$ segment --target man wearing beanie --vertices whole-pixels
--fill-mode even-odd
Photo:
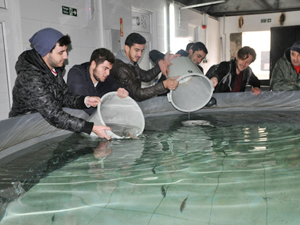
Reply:
[[[29,40],[34,49],[23,52],[19,57],[15,67],[17,76],[13,90],[13,105],[8,117],[13,117],[31,113],[39,112],[46,121],[55,127],[76,132],[84,132],[90,134],[92,131],[102,138],[110,139],[104,130],[110,130],[110,128],[105,126],[97,126],[92,123],[71,115],[63,111],[62,107],[66,107],[78,109],[85,109],[89,107],[96,107],[101,101],[99,97],[90,97],[77,95],[73,95],[69,90],[62,76],[64,68],[64,60],[68,59],[67,47],[71,42],[70,37],[52,28],[45,28],[35,33]]]
[[[274,91],[287,91],[300,90],[300,80],[299,76],[300,68],[300,41],[296,41],[291,47],[286,50],[282,58],[279,59],[276,63],[274,68],[272,72],[272,76],[270,82],[270,89]]]

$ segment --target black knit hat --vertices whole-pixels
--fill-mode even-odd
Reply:
[[[300,41],[295,42],[292,46],[291,49],[291,50],[296,51],[299,53],[300,53]]]

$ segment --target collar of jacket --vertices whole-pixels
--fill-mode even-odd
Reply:
[[[116,58],[120,60],[126,64],[129,64],[135,66],[136,64],[135,62],[135,64],[130,61],[126,55],[126,53],[124,49],[121,50],[120,49],[116,56]]]
[[[52,74],[51,70],[47,65],[43,59],[38,53],[35,49],[30,50],[26,51],[27,52],[27,56],[26,57],[28,62],[40,69],[46,71],[50,72]],[[55,67],[55,69],[58,74],[62,74],[63,69],[64,71],[65,65],[61,66],[63,67]]]

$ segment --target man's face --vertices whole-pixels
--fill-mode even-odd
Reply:
[[[104,82],[109,75],[110,73],[111,68],[112,70],[112,65],[109,61],[105,60],[105,61],[97,66],[95,61],[92,61],[91,65],[92,71],[92,75],[95,80],[99,82]]]
[[[193,62],[193,63],[197,65],[201,63],[204,58],[206,57],[206,53],[202,50],[196,51],[194,53],[192,49],[190,49],[189,52],[189,56],[188,56]]]
[[[56,45],[54,49],[45,56],[43,58],[45,62],[51,70],[52,69],[58,67],[62,67],[64,63],[64,61],[68,58],[67,47],[68,46],[59,46],[59,43],[56,43]]]
[[[126,45],[125,44],[125,49],[126,55],[131,62],[134,63],[138,62],[138,61],[141,57],[143,53],[145,46],[145,44],[134,44],[134,45],[130,47]]]
[[[249,67],[249,66],[252,62],[253,56],[249,54],[248,57],[249,58],[243,59],[238,58],[238,56],[236,56],[236,66],[238,71],[241,72],[245,70],[245,69]]]
[[[291,57],[291,61],[293,66],[300,66],[300,53],[299,53],[296,51],[291,50],[291,54],[290,52]]]

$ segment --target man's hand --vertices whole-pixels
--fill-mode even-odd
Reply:
[[[218,79],[215,77],[213,77],[209,80],[212,82],[214,88],[215,87],[216,87],[218,83]]]
[[[165,61],[168,63],[170,63],[173,59],[178,57],[182,55],[178,54],[170,54],[170,51],[169,51],[165,54],[164,58],[164,62]]]
[[[121,98],[126,98],[129,94],[129,92],[125,89],[123,88],[119,88],[117,91],[117,96]]]
[[[261,93],[261,89],[257,87],[252,88],[251,90],[254,94],[255,95],[259,95]]]
[[[170,90],[175,90],[179,84],[179,82],[175,79],[177,79],[180,77],[178,76],[170,78],[167,78],[169,79],[163,81],[164,87]]]
[[[98,104],[102,102],[101,101],[100,97],[93,96],[91,97],[86,97],[85,101],[86,105],[94,107],[97,107]]]
[[[173,64],[169,63],[165,62],[167,61],[160,59],[162,60],[159,60],[158,64],[162,73],[165,77],[168,77],[169,70],[168,66]]]
[[[164,61],[163,59],[159,60],[158,64],[162,73],[165,77],[168,77],[168,73],[170,72],[168,66],[173,65],[170,61],[180,56],[180,54],[170,54],[170,50],[169,53],[168,51],[164,57]]]
[[[106,130],[111,130],[111,128],[106,126],[100,125],[94,125],[92,131],[93,132],[101,138],[107,138],[105,139],[109,140],[112,138],[108,136],[106,132]]]

